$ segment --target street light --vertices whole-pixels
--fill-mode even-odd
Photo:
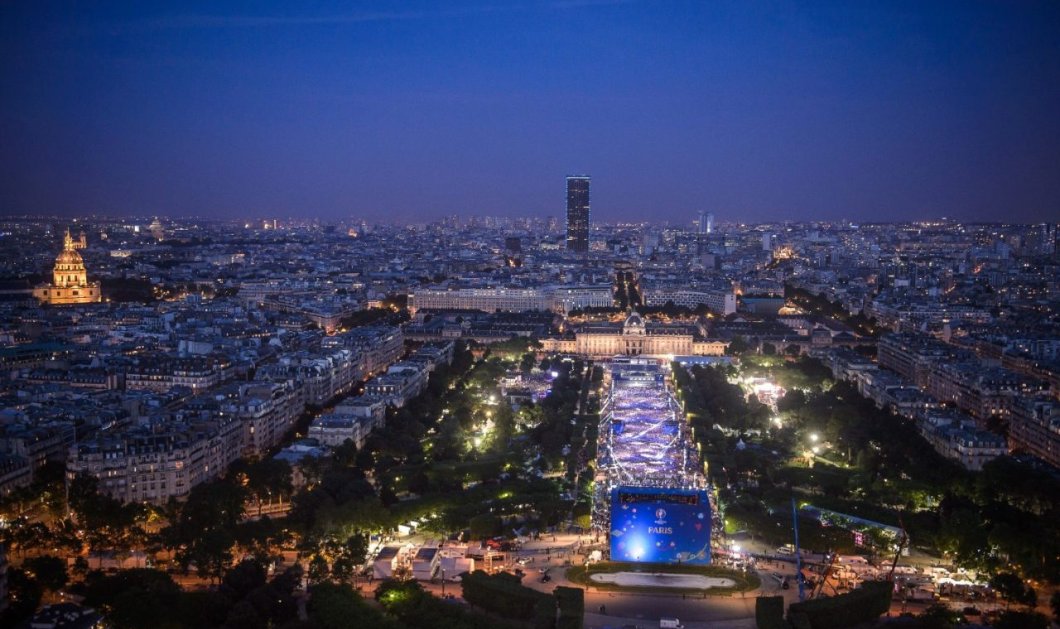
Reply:
[[[812,442],[816,443],[819,439],[819,435],[816,433],[812,433],[809,435],[811,442]]]

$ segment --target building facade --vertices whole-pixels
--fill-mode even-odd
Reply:
[[[605,358],[619,355],[630,356],[641,356],[723,355],[727,344],[723,340],[697,339],[697,327],[693,325],[650,323],[645,321],[635,311],[622,323],[592,323],[575,327],[572,333],[560,338],[547,338],[542,340],[544,351],[580,355],[595,358]]]
[[[737,297],[733,290],[701,290],[668,286],[650,286],[643,289],[643,301],[646,306],[659,307],[672,303],[676,306],[694,309],[701,305],[705,305],[713,312],[723,316],[735,313],[737,309]]]
[[[1060,468],[1060,404],[1055,399],[1045,396],[1018,398],[1011,408],[1011,418],[1009,428],[1010,445],[1013,450],[1028,453],[1041,459],[1055,467]]]
[[[194,424],[165,424],[128,430],[117,434],[101,435],[71,447],[67,459],[67,483],[72,482],[79,473],[97,477],[101,492],[124,502],[144,502],[159,505],[165,504],[169,499],[186,497],[193,486],[221,475],[241,453],[230,445],[240,439],[241,423],[231,418],[221,417],[214,421]]]
[[[508,312],[549,311],[565,314],[571,310],[593,307],[611,307],[614,303],[611,287],[607,285],[595,286],[548,286],[537,288],[511,288],[503,287],[481,288],[419,288],[409,295],[409,309],[413,314],[420,309],[443,310],[479,310],[485,312]]]

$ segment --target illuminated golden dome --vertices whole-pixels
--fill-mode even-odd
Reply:
[[[71,249],[64,249],[57,257],[55,262],[56,266],[83,266],[84,265],[82,256],[75,250]]]
[[[82,257],[76,249],[79,246],[84,246],[84,237],[76,244],[67,230],[64,236],[64,247],[57,257],[53,270],[53,283],[38,285],[34,290],[34,295],[43,302],[57,305],[66,304],[83,304],[101,301],[100,283],[96,282],[88,282],[86,269]]]
[[[87,284],[87,275],[83,260],[81,256],[74,247],[74,242],[68,229],[64,237],[64,248],[57,256],[53,270],[54,286],[59,287],[68,287],[83,286]]]

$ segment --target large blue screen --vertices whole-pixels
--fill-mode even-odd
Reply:
[[[706,491],[657,488],[619,487],[611,491],[611,559],[615,561],[710,564],[711,513]]]

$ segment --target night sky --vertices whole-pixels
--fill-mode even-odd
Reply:
[[[594,221],[650,220],[688,223],[699,210],[714,212],[719,222],[817,219],[890,220],[947,216],[970,220],[1060,220],[1060,2],[663,2],[408,2],[337,4],[260,0],[222,3],[102,3],[4,2],[0,7],[0,213],[256,216],[429,220],[445,215],[563,216],[565,175],[590,174]]]

